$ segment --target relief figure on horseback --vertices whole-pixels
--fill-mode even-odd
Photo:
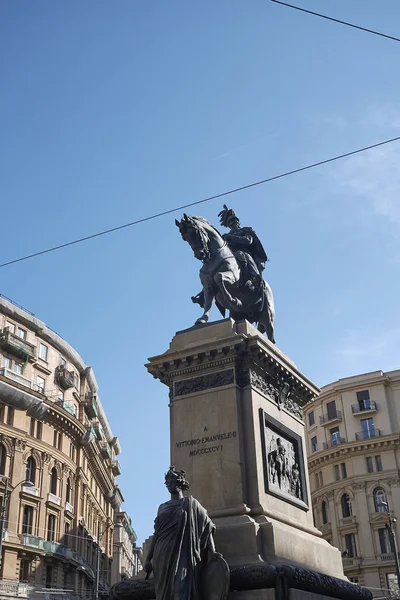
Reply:
[[[227,309],[235,322],[246,319],[252,323],[257,323],[260,331],[267,334],[269,340],[275,344],[273,323],[274,317],[274,302],[271,288],[262,276],[264,265],[268,258],[256,233],[249,227],[241,227],[239,219],[233,210],[225,206],[219,214],[221,226],[229,228],[229,232],[222,235],[203,217],[184,215],[181,221],[174,220],[183,239],[190,244],[195,256],[204,264],[200,270],[200,277],[203,287],[202,291],[191,299],[203,308],[203,315],[196,321],[196,325],[208,322],[213,299],[224,317]]]

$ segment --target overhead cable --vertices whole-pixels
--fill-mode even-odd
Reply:
[[[21,257],[0,264],[0,268],[20,262],[64,248],[86,241],[148,221],[185,209],[246,190],[257,186],[311,169],[320,166],[354,155],[400,140],[400,135],[368,146],[326,159],[301,167],[245,185],[211,196],[157,213],[125,224],[108,229],[62,244]]]
[[[338,19],[316,12],[294,5],[284,2],[280,0],[270,0],[273,2],[296,10],[322,18],[344,25],[363,31],[386,38],[390,39],[394,41],[400,42],[400,38],[393,36],[380,32]]]

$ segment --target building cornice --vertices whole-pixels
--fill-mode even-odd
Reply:
[[[341,444],[330,449],[316,452],[308,457],[308,464],[310,471],[324,464],[328,464],[351,454],[352,456],[362,455],[373,450],[390,447],[396,448],[400,446],[400,433],[372,438],[366,440],[349,442]]]

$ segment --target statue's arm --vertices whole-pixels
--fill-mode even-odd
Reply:
[[[225,234],[223,237],[225,241],[232,243],[239,246],[246,246],[246,247],[250,246],[253,242],[253,238],[251,234],[249,233],[244,234],[246,235]]]

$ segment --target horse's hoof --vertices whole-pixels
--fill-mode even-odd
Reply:
[[[204,318],[200,318],[196,320],[195,325],[199,325],[206,324],[208,321],[208,319]]]

